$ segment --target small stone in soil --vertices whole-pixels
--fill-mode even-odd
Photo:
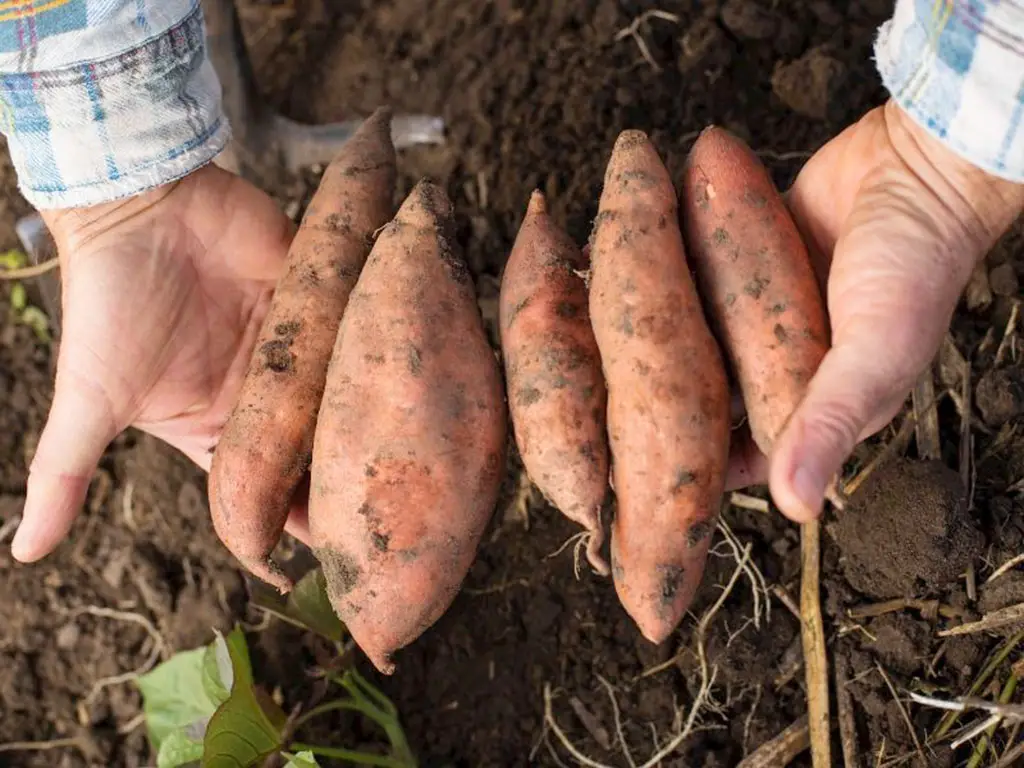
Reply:
[[[733,34],[742,39],[759,40],[765,40],[770,38],[776,33],[778,26],[778,18],[769,10],[761,6],[753,0],[727,0],[721,11],[722,22]]]
[[[993,268],[989,273],[989,282],[993,293],[1000,296],[1009,297],[1017,296],[1019,289],[1019,280],[1014,266],[1010,263],[1005,263]]]
[[[699,19],[680,37],[680,53],[678,59],[678,68],[681,73],[686,74],[700,67],[704,69],[713,69],[728,64],[732,54],[733,44],[719,26],[713,20]]]
[[[991,370],[981,378],[976,386],[975,395],[976,404],[986,424],[995,429],[1024,412],[1024,381],[1022,381],[1022,373],[1016,366]]]
[[[791,109],[800,114],[821,120],[837,118],[842,107],[840,96],[846,77],[846,66],[816,47],[800,58],[788,64],[778,64],[772,76],[772,88],[776,96]]]
[[[880,599],[903,597],[924,597],[935,595],[945,586],[958,581],[970,562],[981,554],[984,539],[967,510],[967,498],[958,473],[938,461],[893,459],[878,468],[851,499],[848,508],[837,516],[835,531],[845,574],[851,586],[864,594]]]

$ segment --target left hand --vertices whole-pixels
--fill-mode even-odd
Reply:
[[[23,520],[11,547],[15,558],[29,563],[46,555],[64,539],[82,506],[93,473],[112,438],[132,425],[176,447],[204,470],[210,469],[211,453],[234,406],[277,279],[282,274],[294,226],[270,198],[244,180],[210,164],[173,183],[124,200],[82,209],[49,210],[41,212],[59,248],[62,285],[63,325],[53,403],[30,470]],[[300,511],[292,520],[288,530],[304,539],[306,525]]]

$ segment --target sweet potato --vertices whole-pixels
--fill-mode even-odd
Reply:
[[[761,161],[742,141],[719,127],[705,129],[690,151],[684,176],[682,209],[686,242],[712,326],[727,354],[728,363],[742,393],[752,437],[762,453],[769,456],[774,442],[802,398],[827,349],[826,314],[808,252],[782,198]]]
[[[215,530],[231,552],[254,574],[282,590],[290,588],[290,579],[271,561],[270,554],[279,540],[294,493],[309,467],[317,416],[335,338],[351,292],[370,250],[373,233],[390,219],[396,173],[395,152],[390,139],[390,111],[381,108],[366,121],[327,168],[289,249],[287,271],[278,282],[236,405],[213,456],[208,487]]]
[[[350,300],[335,345],[315,435],[308,520],[315,550],[322,564],[332,605],[366,655],[383,673],[394,671],[393,652],[413,641],[448,609],[470,567],[480,538],[494,508],[504,468],[507,434],[505,403],[497,359],[486,338],[470,275],[453,238],[452,206],[440,188],[425,180],[415,187],[393,220],[380,234]]]
[[[588,559],[599,574],[608,575],[609,567],[599,551],[605,538],[599,514],[607,492],[609,465],[605,424],[607,400],[599,353],[590,322],[587,287],[579,273],[587,269],[587,261],[575,243],[550,220],[543,194],[535,191],[502,276],[499,319],[510,412],[516,442],[526,472],[545,497],[567,517],[583,526],[589,534]]]
[[[644,133],[628,130],[619,136],[608,166],[591,244],[590,312],[608,387],[608,425],[617,507],[611,538],[612,575],[620,600],[649,641],[662,643],[678,624],[701,581],[706,554],[723,495],[730,438],[730,399],[722,355],[705,319],[697,291],[691,279],[679,227],[676,196],[666,168]]]

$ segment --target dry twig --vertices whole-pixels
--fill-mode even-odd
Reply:
[[[876,667],[883,679],[892,696],[911,735],[917,752],[921,758],[923,766],[928,766],[928,761],[911,719],[903,702],[900,698],[889,676],[883,667],[876,662]]]
[[[847,610],[847,615],[852,619],[856,620],[875,617],[907,609],[914,609],[920,611],[924,619],[933,620],[940,615],[946,618],[960,618],[964,612],[960,609],[945,605],[938,600],[925,600],[910,598],[898,598],[892,600],[855,607]]]
[[[774,738],[764,743],[755,751],[738,763],[737,768],[770,768],[787,765],[810,746],[810,736],[808,719],[806,715],[796,721]]]
[[[916,424],[916,419],[912,411],[906,416],[897,433],[863,468],[857,475],[844,485],[843,491],[847,497],[851,496],[859,489],[872,473],[876,470],[886,461],[905,450]]]
[[[823,622],[820,604],[820,521],[815,520],[803,525],[801,529],[801,552],[802,568],[800,609],[802,617],[801,632],[804,652],[812,762],[815,768],[831,768],[828,668]]]
[[[930,365],[919,379],[912,393],[912,398],[916,424],[916,438],[918,451],[922,459],[941,459],[941,445],[932,367]]]
[[[84,752],[82,739],[78,737],[64,738],[46,741],[26,742],[12,742],[0,744],[0,752],[31,751],[44,751],[61,748],[72,747]]]
[[[1005,641],[989,659],[984,667],[979,673],[970,687],[964,700],[974,701],[973,697],[987,684],[997,669],[1024,639],[1024,630],[1020,630]],[[934,742],[944,737],[954,725],[960,713],[965,709],[966,705],[953,703],[950,707],[947,702],[928,697],[924,697],[927,701],[918,702],[953,710],[946,715],[931,736],[930,741]],[[917,694],[912,693],[911,697],[916,700],[921,697]]]
[[[1003,336],[996,353],[993,367],[999,367],[1003,362],[1007,352],[1016,334],[1016,328],[1020,311],[1020,301],[1015,299],[1013,302],[1009,318]]]
[[[988,584],[1003,575],[1016,566],[1024,562],[1024,553],[1020,553],[1009,560],[1000,566],[988,577],[984,583]],[[0,534],[0,541],[1,543],[4,537]]]
[[[1001,609],[996,610],[984,615],[980,620],[973,622],[968,622],[952,628],[938,632],[938,636],[945,637],[972,634],[998,629],[1024,621],[1024,602]]]
[[[834,660],[835,670],[837,709],[841,747],[846,768],[858,768],[861,764],[851,695],[848,689],[849,681],[848,659],[844,656],[838,655]]]
[[[0,281],[14,281],[30,279],[43,275],[55,269],[59,266],[59,259],[55,257],[37,265],[7,270],[0,270]]]
[[[738,492],[731,492],[729,500],[731,506],[770,515],[770,506],[767,500],[761,498]]]

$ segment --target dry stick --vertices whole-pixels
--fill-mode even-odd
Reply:
[[[907,609],[915,609],[921,612],[922,616],[927,619],[933,619],[940,615],[946,618],[958,618],[964,615],[962,610],[942,604],[939,600],[925,600],[910,598],[898,598],[892,600],[860,606],[847,610],[847,615],[852,619],[856,620],[875,617]]]
[[[0,544],[3,544],[7,537],[17,529],[22,519],[20,514],[16,514],[1,525],[0,526]]]
[[[29,751],[44,751],[54,749],[69,747],[74,747],[82,751],[83,747],[81,738],[77,737],[71,738],[64,738],[47,741],[27,742],[12,742],[0,744],[0,752]]]
[[[852,700],[848,687],[850,681],[848,671],[848,659],[844,656],[836,656],[835,661],[836,696],[841,745],[844,761],[846,768],[857,768],[861,765]]]
[[[914,412],[908,413],[896,435],[882,448],[860,472],[844,486],[844,494],[851,497],[874,471],[896,454],[902,452],[915,428],[916,420]]]
[[[802,561],[801,596],[801,632],[805,661],[810,739],[813,764],[815,768],[831,768],[831,757],[828,672],[823,622],[820,605],[820,520],[814,520],[803,525],[801,529],[801,557]]]
[[[59,264],[59,259],[55,257],[37,265],[9,270],[0,270],[0,281],[13,281],[31,279],[45,274],[57,268]]]
[[[790,612],[798,621],[802,619],[799,607],[794,600],[783,586],[779,584],[772,584],[770,590]]]
[[[1020,630],[1008,639],[991,658],[975,679],[968,691],[968,697],[973,697],[985,686],[996,670],[1016,647],[1024,640],[1024,630]],[[947,734],[956,722],[960,713],[966,706],[954,704],[951,709],[955,710],[946,715],[930,738],[931,742],[937,741]],[[925,703],[918,694],[911,693],[911,697],[921,703]],[[943,704],[935,705],[933,698],[930,702],[930,706],[940,706]]]
[[[570,706],[584,727],[601,748],[607,751],[611,749],[611,742],[609,734],[594,714],[589,711],[582,702],[577,697],[573,696],[569,701]]]
[[[997,350],[993,367],[997,367],[1002,364],[1011,341],[1015,334],[1020,310],[1020,302],[1016,298],[1013,302],[1010,315],[1001,341]]]
[[[984,583],[988,584],[1001,576],[1016,566],[1024,561],[1024,553],[1020,553],[1006,562],[998,568],[988,577]],[[1,543],[4,537],[0,534],[0,541]]]
[[[978,768],[1000,722],[1002,718],[998,715],[994,715],[995,721],[989,724],[984,735],[979,740],[969,761],[966,768]],[[1011,672],[998,698],[999,704],[1007,704],[1012,697],[1018,682],[1017,675]]]
[[[1024,602],[985,614],[980,620],[963,624],[937,633],[941,637],[946,637],[973,634],[990,630],[998,629],[1024,621]]]
[[[759,512],[765,514],[770,514],[770,507],[767,500],[738,492],[734,492],[730,494],[729,503],[734,507]]]
[[[876,662],[876,666],[897,705],[900,712],[913,739],[918,754],[921,758],[923,766],[927,767],[928,761],[911,719],[904,704],[899,697],[897,692],[889,676],[885,670],[880,664]]]
[[[1023,742],[1008,750],[992,768],[1009,768],[1014,765],[1019,758],[1024,757],[1024,742]]]
[[[613,713],[613,720],[615,727],[616,735],[622,750],[631,768],[636,768],[636,764],[625,738],[622,727],[620,711],[613,687],[604,677],[598,674],[597,677],[599,681],[605,688],[611,702]]]
[[[971,372],[971,366],[969,362],[965,362],[963,373],[961,395],[965,417],[961,421],[961,425],[959,449],[959,459],[961,478],[964,487],[970,498],[971,460],[971,421],[970,415],[972,411]]]
[[[912,399],[916,425],[916,438],[918,451],[921,458],[935,460],[941,458],[941,445],[932,366],[929,366],[920,377],[912,393]]]
[[[756,750],[737,764],[737,768],[770,768],[787,765],[810,746],[810,737],[808,716],[804,715],[775,737],[762,745]]]

